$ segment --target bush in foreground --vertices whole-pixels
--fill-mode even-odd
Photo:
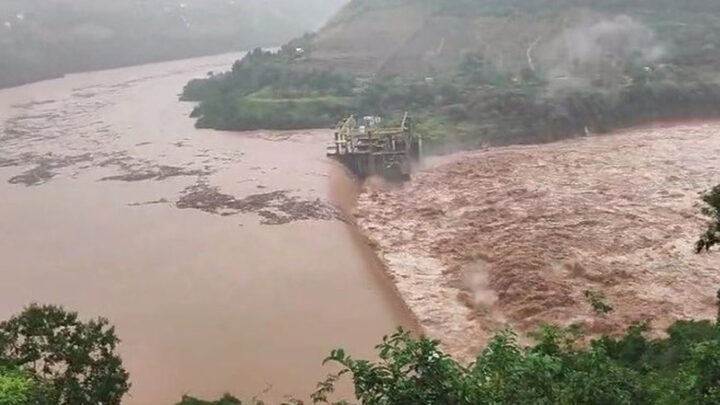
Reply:
[[[380,358],[378,362],[354,359],[341,350],[334,350],[328,360],[343,367],[341,372],[330,377],[313,396],[315,403],[326,403],[338,376],[348,374],[352,377],[356,395],[362,404],[474,404],[720,404],[720,335],[717,324],[705,321],[684,321],[676,324],[668,330],[670,337],[663,339],[649,339],[644,336],[646,326],[638,325],[630,329],[626,335],[618,339],[607,337],[594,341],[588,346],[579,345],[577,330],[545,326],[536,334],[537,343],[530,347],[521,347],[512,331],[499,331],[473,364],[465,367],[440,350],[438,341],[422,338],[417,339],[402,330],[387,338],[378,347]]]

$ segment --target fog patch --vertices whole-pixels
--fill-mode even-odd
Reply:
[[[479,311],[491,311],[498,299],[497,295],[490,285],[490,279],[488,270],[489,264],[485,261],[481,259],[464,266],[461,271],[462,281],[460,298],[465,304],[474,310]]]
[[[566,29],[546,45],[542,58],[548,80],[566,80],[570,82],[579,80],[600,81],[605,87],[621,81],[629,66],[642,66],[652,64],[660,60],[666,53],[666,49],[658,39],[654,31],[642,23],[626,15],[619,15],[614,18],[582,24]]]

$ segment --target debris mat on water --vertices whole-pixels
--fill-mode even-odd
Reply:
[[[279,225],[302,220],[344,220],[341,211],[336,207],[319,199],[305,199],[291,195],[288,190],[281,190],[247,196],[239,199],[231,195],[220,192],[217,187],[212,187],[205,182],[201,181],[186,188],[176,205],[179,209],[198,209],[212,214],[229,215],[240,213],[255,213],[262,218],[261,223],[268,225]]]

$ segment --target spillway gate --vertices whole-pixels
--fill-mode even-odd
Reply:
[[[422,153],[422,139],[413,132],[413,119],[405,112],[399,127],[381,127],[379,117],[364,117],[359,125],[355,117],[351,116],[339,123],[334,134],[334,142],[327,147],[327,156],[337,159],[350,169],[357,176],[362,179],[371,176],[378,175],[390,180],[406,180],[410,178],[412,164],[420,160]]]

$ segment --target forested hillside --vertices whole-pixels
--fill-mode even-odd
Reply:
[[[179,58],[250,49],[257,46],[277,46],[304,32],[317,29],[345,0],[277,0],[273,1],[253,0],[140,0],[124,1],[70,0],[2,0],[0,7],[0,87],[9,86],[68,73]]]
[[[195,112],[200,126],[228,129],[281,128],[327,125],[347,113],[393,115],[408,109],[420,117],[420,125],[429,140],[471,146],[488,142],[505,143],[545,141],[568,136],[605,131],[650,120],[714,116],[720,99],[720,3],[708,0],[668,1],[634,0],[483,0],[370,0],[349,2],[318,34],[294,41],[275,57],[254,55],[237,64],[230,73],[189,85],[184,98],[203,102]],[[321,73],[354,77],[354,86],[348,89],[346,84],[327,92],[327,83],[314,88],[307,76]],[[199,97],[200,88],[213,89],[211,97]],[[299,113],[311,113],[314,119],[294,119]],[[285,111],[285,117],[278,124],[276,111]],[[270,69],[258,67],[265,62]]]

